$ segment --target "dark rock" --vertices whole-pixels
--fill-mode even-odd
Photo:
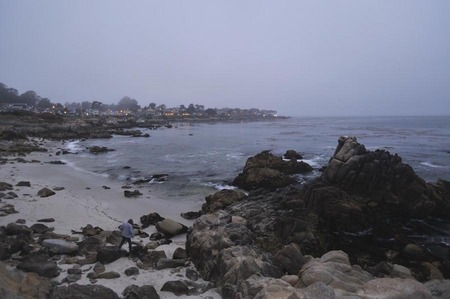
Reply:
[[[142,184],[144,184],[150,182],[151,179],[140,179],[135,181],[131,184],[137,185]]]
[[[178,247],[178,249],[177,247],[173,254],[173,259],[185,259],[187,258],[187,254],[185,249],[183,248]]]
[[[69,298],[84,299],[98,298],[119,299],[119,296],[112,290],[108,288],[101,285],[85,285],[71,284],[68,286],[60,286],[54,289],[50,294],[49,299],[65,299]]]
[[[297,152],[293,150],[287,150],[285,154],[283,156],[285,159],[292,160],[292,159],[295,160],[303,159],[302,155]]]
[[[82,274],[82,270],[79,268],[71,268],[67,270],[67,273],[70,274],[75,274],[80,275]]]
[[[18,196],[15,192],[9,191],[11,192],[7,192],[3,198],[6,199],[11,199],[18,198]]]
[[[56,165],[65,165],[66,163],[64,162],[59,160],[55,160],[55,161],[46,162],[46,163]]]
[[[145,228],[151,225],[156,225],[157,222],[164,220],[163,216],[162,218],[158,213],[149,213],[151,214],[141,216],[140,219],[140,220],[142,224],[142,228]]]
[[[140,259],[142,263],[142,264],[137,265],[142,269],[143,269],[147,270],[151,268],[156,268],[157,263],[159,259],[163,258],[167,258],[167,257],[164,251],[160,251],[152,250],[141,256]]]
[[[31,228],[27,227],[26,225],[22,225],[14,223],[9,223],[6,227],[6,231],[5,229],[6,234],[11,235],[29,235],[33,232]]]
[[[292,184],[296,181],[287,175],[277,170],[268,168],[252,168],[246,172],[237,176],[232,184],[246,190],[252,190],[262,188],[267,188],[272,189],[284,187]]]
[[[79,251],[78,251],[80,255],[84,255],[92,251],[99,251],[105,244],[101,239],[94,237],[89,237],[77,243],[78,247],[79,247]]]
[[[242,173],[237,176],[233,181],[233,185],[237,186],[246,190],[252,190],[260,188],[269,188],[273,189],[287,186],[295,182],[289,175],[301,173],[306,173],[312,171],[312,167],[306,163],[302,162],[303,161],[298,162],[295,160],[285,161],[280,157],[276,157],[268,151],[264,151],[248,159]]]
[[[226,207],[234,203],[242,200],[246,198],[246,194],[244,192],[237,190],[224,189],[219,191],[212,195],[205,197],[206,203],[202,205],[202,211],[205,213],[210,213]]]
[[[56,220],[53,218],[43,218],[45,219],[40,219],[36,221],[39,222],[43,222],[48,223],[53,222]]]
[[[103,264],[107,264],[111,263],[124,256],[125,256],[126,252],[122,250],[115,246],[105,246],[100,249],[97,253],[97,258],[99,262]]]
[[[42,234],[48,231],[51,231],[52,229],[45,225],[40,223],[35,223],[37,224],[33,224],[30,228],[34,231],[32,232]]]
[[[14,190],[13,189],[13,185],[10,184],[5,182],[0,182],[0,191]]]
[[[93,271],[97,274],[105,272],[106,268],[105,267],[102,263],[98,262],[94,264]]]
[[[90,224],[87,224],[86,226],[82,228],[82,234],[86,236],[93,236],[97,235],[103,231],[102,229],[98,227],[94,227]]]
[[[28,272],[32,272],[36,273],[41,276],[46,277],[52,278],[58,276],[60,271],[57,266],[56,262],[52,261],[50,257],[45,255],[37,255],[35,256],[29,256],[25,258],[22,262],[17,265],[18,269]]]
[[[154,287],[149,285],[145,285],[140,287],[135,285],[131,285],[126,288],[125,289],[122,293],[124,299],[160,299],[160,297]]]
[[[37,194],[38,196],[43,197],[47,197],[57,194],[54,191],[48,188],[44,188],[40,190],[39,190]]]
[[[110,149],[106,147],[94,146],[93,146],[89,148],[90,153],[96,154],[100,153],[104,153],[110,151],[114,151],[114,149]]]
[[[112,271],[108,271],[110,272],[104,272],[97,274],[96,279],[115,279],[120,277],[120,274],[118,272]]]
[[[172,243],[173,241],[169,239],[163,239],[159,241],[160,245],[167,245]]]
[[[52,289],[53,286],[49,278],[43,277],[33,273],[26,273],[7,267],[5,263],[0,262],[0,297],[6,299],[36,298],[46,298]]]
[[[16,186],[25,187],[31,187],[31,185],[29,181],[21,181],[17,183]]]
[[[139,269],[136,267],[130,267],[125,270],[125,274],[128,276],[132,276],[139,275]]]
[[[183,259],[175,259],[161,258],[157,261],[156,266],[156,268],[159,270],[170,268],[182,267],[185,263],[185,260]]]
[[[66,276],[62,281],[62,283],[67,282],[69,284],[71,284],[75,282],[80,280],[82,276],[80,275],[82,274],[70,274]]]
[[[179,215],[183,218],[189,220],[193,220],[199,218],[204,213],[201,211],[196,212],[194,211],[189,211],[191,212],[182,213]]]
[[[293,275],[297,275],[302,267],[309,260],[303,256],[299,244],[291,243],[280,250],[275,254],[274,259],[277,261],[281,268],[285,270],[289,274]]]
[[[125,190],[124,192],[124,196],[129,198],[131,197],[135,197],[140,196],[143,194],[138,190],[131,191],[129,190]]]
[[[170,292],[178,296],[185,295],[187,294],[189,290],[188,286],[184,283],[180,281],[169,281],[165,283],[161,289],[161,291]]]
[[[160,240],[164,238],[164,235],[158,232],[154,233],[151,234],[149,239],[153,241],[155,241]]]
[[[192,269],[186,269],[186,277],[191,280],[193,281],[197,281],[199,278],[199,273],[196,271]]]
[[[168,174],[155,174],[153,175],[152,176],[152,181],[157,182],[163,182],[167,180]]]

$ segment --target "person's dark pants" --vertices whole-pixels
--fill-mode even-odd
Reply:
[[[132,248],[131,238],[122,237],[122,240],[119,246],[120,249],[124,244],[126,242],[128,242],[129,247],[129,251],[131,254]]]

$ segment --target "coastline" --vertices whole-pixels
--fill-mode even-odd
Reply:
[[[73,169],[69,165],[48,163],[61,160],[55,153],[65,146],[59,141],[45,141],[44,146],[49,152],[33,152],[21,158],[27,161],[26,163],[17,161],[17,156],[7,156],[8,162],[0,166],[0,182],[8,183],[14,186],[12,191],[19,196],[12,199],[1,199],[0,206],[7,204],[12,204],[18,213],[9,214],[0,218],[0,226],[5,226],[20,219],[24,219],[29,227],[40,219],[52,218],[56,221],[49,224],[57,234],[63,234],[74,237],[80,237],[72,231],[79,231],[88,224],[109,231],[116,230],[120,224],[131,217],[138,224],[141,216],[155,212],[166,218],[172,219],[189,227],[193,221],[181,218],[180,213],[187,212],[183,206],[156,197],[152,194],[134,198],[128,198],[124,196],[123,182],[116,181],[108,177]],[[158,292],[161,298],[183,298],[167,292],[159,292],[165,281],[180,279],[175,277],[178,273],[173,269],[155,270],[142,270],[138,276],[129,277],[123,274],[126,269],[136,265],[131,259],[125,257],[105,266],[108,271],[114,271],[121,273],[121,277],[114,279],[103,279],[96,283],[110,288],[120,295],[128,285],[153,285]],[[166,245],[160,245],[156,250],[164,250],[167,257],[171,257],[178,247],[185,248],[186,236],[182,234],[172,238],[173,243]],[[67,276],[67,269],[74,265],[57,263],[62,270],[61,274],[52,280],[60,282]],[[41,197],[37,195],[38,191],[45,187],[53,190],[63,188],[54,195],[47,197]],[[148,238],[142,238],[135,236],[132,242],[138,242],[144,245],[148,242]],[[141,230],[150,235],[156,231],[154,225]],[[77,284],[92,284],[84,274]],[[216,298],[221,298],[213,289],[204,294]],[[18,182],[30,182],[30,187],[17,187]],[[85,265],[81,270],[91,268],[92,265]]]

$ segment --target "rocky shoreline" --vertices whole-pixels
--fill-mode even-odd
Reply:
[[[369,151],[354,138],[341,137],[334,155],[320,177],[302,186],[295,186],[287,175],[307,170],[295,159],[283,160],[266,152],[249,159],[243,171],[234,182],[240,187],[250,191],[247,196],[233,196],[238,199],[228,203],[229,195],[210,202],[202,209],[209,212],[216,211],[199,218],[188,232],[186,250],[202,277],[215,283],[224,298],[430,298],[448,298],[450,294],[449,244],[440,244],[438,237],[448,237],[450,232],[431,225],[426,221],[439,219],[448,223],[450,215],[450,182],[441,180],[433,184],[425,182],[415,174],[411,167],[402,163],[401,158],[384,150]],[[434,245],[440,248],[428,247],[412,238],[419,233],[438,240]]]
[[[289,117],[268,118],[260,117],[248,117],[232,119],[217,117],[203,118],[189,118],[189,119],[173,117],[169,119],[159,118],[155,119],[151,118],[128,116],[103,116],[81,117],[73,117],[57,115],[49,113],[35,113],[27,111],[17,111],[13,112],[0,112],[0,140],[25,140],[29,137],[62,140],[89,138],[110,138],[114,135],[126,135],[134,137],[149,137],[149,135],[143,134],[139,129],[149,129],[154,130],[162,127],[173,128],[173,123],[182,122],[208,123],[223,122],[275,121],[278,119],[285,119]]]
[[[28,226],[29,219],[22,219],[0,226],[0,291],[8,298],[66,298],[71,295],[80,298],[168,298],[172,296],[208,298],[351,298],[448,298],[450,294],[450,265],[448,244],[430,248],[413,237],[419,234],[434,237],[448,237],[449,232],[429,223],[430,220],[450,221],[450,183],[441,179],[435,183],[427,183],[417,176],[411,167],[402,163],[401,158],[386,151],[369,151],[354,138],[340,137],[335,153],[319,178],[303,184],[296,181],[291,175],[310,172],[312,168],[300,160],[301,156],[291,151],[281,158],[266,151],[248,159],[243,171],[234,179],[234,184],[242,190],[223,190],[207,197],[201,211],[182,214],[186,218],[198,218],[188,226],[155,213],[145,214],[140,217],[141,225],[135,227],[139,237],[130,256],[126,258],[126,252],[117,248],[120,238],[117,229],[103,228],[93,223],[80,229],[74,228],[71,234],[59,234],[42,219]],[[0,204],[5,215],[15,214],[14,195],[25,196],[23,190],[31,182],[4,182]],[[152,284],[144,283],[137,285],[132,281],[148,272],[165,273],[169,270],[172,276],[161,288],[156,289]],[[158,249],[178,236],[186,239],[185,248],[179,246],[169,255]],[[125,285],[120,295],[105,285],[106,280],[121,280]],[[121,266],[122,272],[105,270],[110,266],[124,261],[128,262],[127,267]],[[4,163],[26,163],[25,158],[4,158]],[[157,230],[153,235],[144,230],[149,227]],[[39,141],[34,141],[33,146],[40,148]]]

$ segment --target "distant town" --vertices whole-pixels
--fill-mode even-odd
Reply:
[[[7,87],[4,83],[0,83],[0,111],[4,112],[23,111],[28,111],[36,113],[49,113],[62,116],[73,117],[110,116],[140,117],[148,119],[163,120],[200,120],[204,119],[211,120],[217,119],[222,120],[230,119],[231,120],[271,119],[278,118],[277,111],[271,110],[262,110],[255,108],[248,109],[232,108],[207,108],[203,105],[197,104],[180,105],[175,107],[168,107],[164,104],[157,104],[153,102],[146,106],[141,107],[136,99],[126,96],[119,100],[118,104],[105,104],[100,101],[67,102],[63,104],[54,102],[47,98],[42,98],[33,91],[28,91],[20,95],[16,89]]]

